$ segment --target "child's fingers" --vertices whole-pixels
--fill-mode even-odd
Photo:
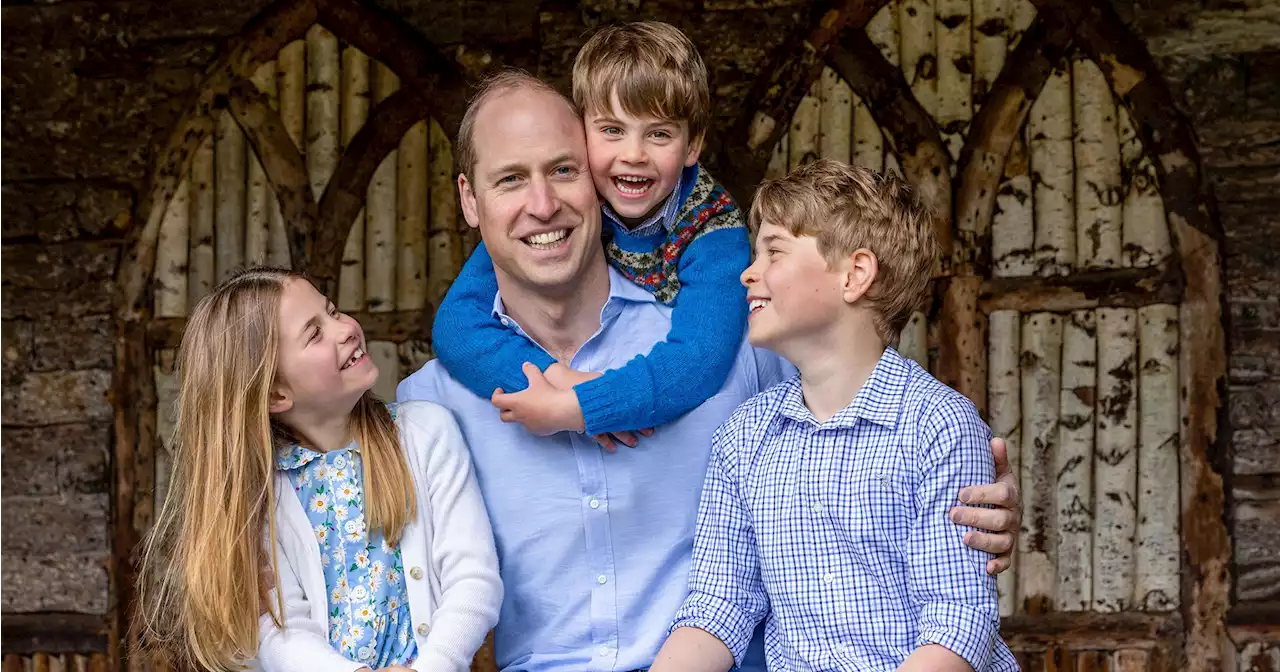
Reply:
[[[638,433],[645,437],[650,437],[654,432],[654,428],[646,428],[638,430]]]
[[[613,433],[614,438],[630,448],[634,448],[638,444],[638,440],[633,433],[624,431],[622,431]]]
[[[616,452],[616,447],[610,435],[606,434],[598,434],[593,437],[602,448],[608,452]]]

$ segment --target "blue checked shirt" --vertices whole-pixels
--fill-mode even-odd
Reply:
[[[698,627],[720,638],[739,661],[758,621],[766,619],[766,658],[770,670],[894,670],[922,644],[939,644],[961,656],[976,670],[1018,670],[1017,663],[1000,637],[995,577],[985,574],[989,554],[962,545],[965,529],[950,523],[946,515],[962,486],[993,481],[994,469],[988,446],[991,434],[970,402],[888,347],[851,405],[820,423],[805,406],[798,376],[744,403],[716,433],[700,506],[690,574],[690,594],[670,627]]]

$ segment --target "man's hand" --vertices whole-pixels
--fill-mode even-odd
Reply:
[[[992,484],[966,487],[959,492],[960,502],[965,505],[953,508],[949,513],[952,523],[978,528],[989,532],[970,531],[965,534],[964,543],[970,547],[997,554],[996,558],[989,560],[986,569],[989,574],[997,574],[1010,569],[1012,554],[1020,528],[1021,512],[1021,502],[1016,474],[1012,473],[1008,460],[1007,447],[1002,438],[992,438],[991,447],[996,467],[996,482]],[[997,508],[975,508],[980,505],[991,505]]]
[[[533,363],[526,363],[521,367],[529,382],[528,389],[515,393],[506,393],[498,388],[491,397],[491,403],[500,410],[500,418],[505,422],[518,422],[533,434],[544,436],[567,430],[584,431],[584,420],[576,395],[571,388],[561,388],[553,385]]]

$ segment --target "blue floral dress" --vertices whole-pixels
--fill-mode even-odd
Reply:
[[[364,512],[362,458],[354,441],[344,449],[323,453],[304,448],[296,444],[284,447],[278,454],[277,468],[287,473],[308,516],[317,540],[328,593],[328,632],[331,645],[347,658],[376,669],[391,665],[409,665],[417,656],[417,647],[413,635],[400,549],[390,547],[380,533],[368,534]]]

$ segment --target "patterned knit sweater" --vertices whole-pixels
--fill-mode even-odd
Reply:
[[[671,421],[698,406],[721,389],[732,368],[743,333],[747,312],[745,289],[738,278],[750,261],[750,246],[743,213],[726,190],[695,164],[682,175],[681,203],[675,223],[650,236],[635,236],[620,227],[606,225],[604,236],[609,262],[625,276],[651,292],[656,300],[673,307],[672,326],[666,340],[646,354],[575,388],[589,434],[654,427]],[[497,288],[492,262],[483,244],[476,248],[436,313],[433,328],[433,350],[452,376],[477,395],[487,399],[496,387],[515,392],[528,386],[520,365],[528,360],[544,370],[555,361],[539,346],[498,321],[492,310]]]

